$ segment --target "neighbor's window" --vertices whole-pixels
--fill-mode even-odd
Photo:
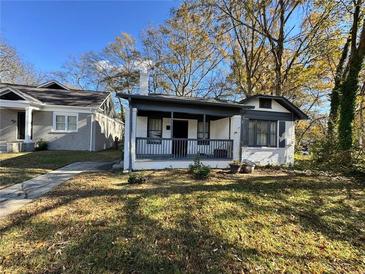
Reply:
[[[249,123],[249,127],[248,131],[249,135],[248,145],[251,146],[259,146],[276,147],[277,145],[277,123],[276,121],[254,120],[250,120]]]
[[[259,101],[259,106],[260,108],[264,108],[271,109],[272,107],[272,100],[270,99],[264,98],[260,98]]]
[[[209,139],[209,121],[206,121],[205,124],[205,128],[204,126],[204,122],[202,121],[198,121],[197,137],[198,141],[198,145],[209,145],[209,140],[201,140],[204,139]]]
[[[54,127],[53,127],[55,131],[72,132],[78,131],[77,130],[77,115],[63,114],[56,113],[55,115],[54,113]]]
[[[149,116],[148,121],[147,137],[150,138],[162,138],[162,119],[160,118],[150,118]],[[161,140],[149,140],[148,143],[153,143],[157,144],[161,143]]]

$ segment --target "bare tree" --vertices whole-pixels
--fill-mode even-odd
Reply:
[[[229,53],[226,58],[231,64],[231,73],[227,80],[234,82],[238,93],[244,92],[248,97],[259,91],[264,93],[263,89],[267,89],[267,81],[270,71],[264,69],[268,56],[268,50],[265,45],[266,41],[266,37],[257,32],[256,29],[258,26],[257,22],[248,15],[248,11],[242,1],[233,1],[224,0],[220,1],[210,0],[202,0],[201,4],[205,9],[212,10],[215,17],[215,24],[222,29],[227,38],[222,41],[228,44]],[[247,5],[252,5],[256,2],[253,0],[245,1]]]
[[[14,48],[9,45],[4,41],[0,41],[0,82],[4,82],[24,84],[36,84],[40,82],[42,77],[41,74],[35,72],[35,71],[31,65],[24,62],[20,57],[15,48]]]
[[[250,1],[228,0],[220,0],[218,6],[226,15],[230,17],[234,25],[243,27],[250,30],[252,34],[263,36],[259,41],[267,41],[266,47],[271,53],[272,68],[275,75],[272,94],[285,96],[289,87],[284,85],[288,82],[292,71],[297,66],[304,66],[311,62],[312,58],[310,50],[314,46],[318,47],[320,43],[324,42],[319,34],[324,30],[325,22],[329,20],[335,5],[330,1],[323,1],[321,8],[312,1],[275,0],[265,1]],[[232,10],[245,11],[243,12],[233,12]],[[258,50],[260,45],[255,44]],[[297,20],[292,19],[296,16]]]
[[[51,76],[56,79],[63,83],[67,83],[68,85],[78,89],[87,90],[99,90],[101,87],[101,82],[102,80],[97,73],[95,69],[94,64],[90,62],[89,54],[87,53],[80,56],[79,58],[73,57],[66,61],[66,63],[62,66],[61,70],[51,73]]]
[[[222,31],[213,27],[211,23],[212,17],[208,12],[203,15],[198,12],[193,12],[190,5],[185,3],[178,9],[172,12],[172,16],[166,23],[156,28],[151,28],[147,30],[144,36],[144,40],[145,50],[147,58],[152,60],[154,64],[154,69],[152,75],[153,82],[152,87],[156,88],[155,92],[163,92],[183,96],[205,95],[214,89],[215,82],[214,79],[216,74],[212,72],[218,68],[224,58],[224,51],[216,41],[223,38]]]

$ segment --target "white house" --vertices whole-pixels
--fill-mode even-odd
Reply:
[[[247,159],[261,165],[291,165],[294,161],[295,129],[295,120],[309,119],[301,110],[284,97],[279,96],[257,95],[249,97],[238,103],[190,97],[182,97],[147,94],[119,94],[120,97],[128,101],[125,107],[124,170],[135,170],[173,168],[187,168],[194,158],[199,157],[203,163],[213,168],[226,168],[232,160],[242,160]]]

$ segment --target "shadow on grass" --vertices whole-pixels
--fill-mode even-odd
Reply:
[[[28,225],[31,218],[45,212],[85,198],[107,197],[109,204],[121,203],[117,215],[112,219],[106,219],[102,222],[92,222],[75,242],[63,249],[58,262],[46,270],[55,272],[62,271],[64,266],[69,272],[87,271],[91,272],[118,271],[133,273],[180,272],[217,272],[252,271],[252,265],[265,265],[266,256],[277,256],[298,261],[325,260],[324,256],[300,255],[289,253],[274,253],[263,250],[233,244],[216,233],[199,217],[199,211],[215,193],[235,193],[246,196],[224,195],[217,197],[217,203],[227,201],[243,209],[241,214],[227,209],[224,213],[213,215],[217,222],[224,219],[229,215],[239,220],[246,219],[245,210],[283,215],[285,219],[299,224],[306,230],[321,233],[331,239],[345,241],[354,246],[361,244],[358,238],[361,221],[365,221],[363,215],[340,201],[335,208],[320,209],[327,202],[322,199],[332,193],[343,193],[343,199],[357,199],[358,192],[363,190],[361,185],[339,181],[333,182],[326,182],[316,178],[312,179],[294,176],[261,176],[249,178],[233,178],[225,184],[219,182],[219,175],[216,183],[204,182],[192,183],[184,172],[171,172],[169,177],[163,176],[150,176],[149,188],[119,184],[117,189],[107,188],[80,189],[74,188],[58,188],[46,197],[54,199],[48,204],[33,211],[23,212],[13,215],[10,222],[0,230],[2,234],[16,227]],[[179,198],[176,202],[178,209],[171,226],[166,226],[163,220],[157,220],[150,217],[144,211],[143,202],[152,197],[169,197],[173,195]],[[47,232],[44,236],[44,231],[57,231],[53,224],[42,223],[32,231],[43,235],[40,237],[34,236],[33,240],[43,240],[51,235]],[[292,195],[299,191],[307,192],[311,199],[298,201],[291,199]],[[260,204],[245,196],[270,201],[270,205]],[[64,226],[84,225],[80,219],[79,224],[64,224]],[[357,264],[350,260],[345,263]]]

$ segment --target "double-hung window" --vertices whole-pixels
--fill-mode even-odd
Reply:
[[[277,122],[275,121],[259,120],[250,120],[249,123],[248,135],[249,135],[248,141],[248,145],[250,146],[254,146],[263,147],[261,146],[270,147],[276,147],[277,145]]]
[[[206,121],[204,126],[204,121],[198,121],[197,136],[198,141],[198,145],[209,145],[209,121]],[[205,139],[207,140],[204,140]]]
[[[162,140],[158,140],[162,138],[162,119],[160,118],[155,118],[149,117],[148,120],[147,137],[152,139],[147,140],[149,144],[160,144]]]
[[[78,116],[77,114],[59,113],[54,113],[53,118],[53,131],[60,132],[75,132],[78,130],[77,119],[78,121]]]

